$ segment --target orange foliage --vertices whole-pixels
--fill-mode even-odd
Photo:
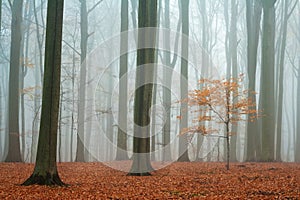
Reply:
[[[199,123],[204,122],[213,121],[217,123],[222,123],[227,126],[231,125],[236,125],[240,121],[244,121],[248,120],[252,121],[259,117],[261,112],[256,109],[256,102],[252,101],[252,96],[256,94],[255,92],[244,89],[242,84],[244,75],[242,74],[237,78],[233,78],[218,80],[203,79],[199,80],[200,88],[189,92],[189,98],[182,100],[188,103],[189,107],[197,107],[197,110],[192,112],[198,112],[197,116],[192,122],[197,124],[197,126],[189,127],[188,129],[182,130],[182,134],[190,132],[191,133],[199,133],[206,134],[217,131],[215,130],[208,130],[208,128],[203,125],[199,126]],[[235,134],[231,133],[230,135]]]

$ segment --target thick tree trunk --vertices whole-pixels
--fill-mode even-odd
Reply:
[[[274,161],[274,156],[275,130],[275,94],[274,92],[275,88],[274,79],[275,75],[274,70],[274,52],[275,30],[275,11],[274,4],[276,0],[266,0],[262,1],[263,9],[263,19],[262,42],[262,58],[261,81],[260,104],[260,109],[263,109],[265,115],[262,119],[262,150],[261,161]]]
[[[35,167],[33,173],[23,184],[24,185],[40,184],[41,185],[64,185],[64,184],[59,177],[56,164],[57,148],[57,139],[58,119],[59,107],[60,85],[61,61],[61,49],[62,33],[63,11],[63,0],[55,0],[51,1],[48,1],[47,16],[46,38],[45,55],[45,71],[43,89],[42,109],[40,129],[37,156]]]
[[[153,169],[150,162],[150,124],[149,109],[151,108],[153,84],[151,84],[153,80],[154,70],[153,64],[155,61],[155,48],[145,48],[145,45],[150,45],[150,42],[156,42],[156,31],[148,31],[140,30],[138,34],[138,42],[137,63],[136,82],[136,86],[134,108],[134,129],[133,152],[133,161],[132,166],[130,170],[129,175],[135,175],[139,176],[150,175],[150,173]],[[147,0],[149,1],[140,0],[139,5],[138,20],[139,28],[150,27],[156,27],[157,23],[157,0]],[[153,47],[155,46],[153,43]]]
[[[12,5],[12,10],[11,33],[11,39],[10,62],[9,85],[9,111],[8,115],[9,123],[9,147],[8,154],[6,158],[6,162],[21,162],[20,142],[19,121],[19,93],[20,89],[19,86],[20,64],[20,60],[22,33],[21,31],[22,15],[23,0],[14,1]]]
[[[180,83],[181,95],[181,99],[184,99],[188,97],[188,54],[189,54],[188,50],[189,46],[188,42],[189,32],[189,0],[181,0],[182,24],[182,45],[181,72],[181,78]],[[189,162],[188,149],[188,143],[187,136],[186,134],[179,136],[179,156],[177,160],[177,161],[182,162]],[[188,106],[186,102],[182,102],[181,105],[181,115],[182,119],[180,121],[180,130],[181,130],[188,127]]]

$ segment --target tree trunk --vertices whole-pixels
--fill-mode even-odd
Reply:
[[[78,111],[78,123],[77,142],[76,161],[79,162],[84,162],[84,150],[85,150],[84,146],[85,142],[84,143],[85,137],[84,139],[85,133],[85,96],[86,74],[86,66],[84,61],[86,57],[87,51],[88,29],[88,16],[86,4],[86,0],[80,0],[81,5],[80,8],[81,19],[80,23],[81,37],[81,41],[80,45],[81,51],[80,57],[81,61],[80,76],[79,96]]]
[[[246,0],[246,8],[247,30],[247,61],[248,81],[249,79],[248,87],[249,91],[255,91],[256,76],[257,62],[257,51],[258,47],[259,35],[261,16],[261,5],[260,1],[255,1],[253,6],[253,0]],[[250,122],[248,119],[247,125],[247,129],[246,142],[247,146],[246,151],[246,161],[258,161],[261,153],[261,137],[260,132],[258,128],[258,122]],[[253,102],[256,102],[256,97],[257,96],[253,95]],[[247,96],[251,96],[250,92]]]
[[[283,87],[284,67],[284,63],[286,44],[287,31],[288,11],[288,5],[289,1],[284,1],[283,16],[282,32],[281,41],[281,45],[279,57],[279,63],[278,67],[279,67],[278,71],[279,75],[279,80],[277,81],[279,85],[277,89],[278,89],[278,94],[277,121],[276,142],[276,161],[279,162],[281,161],[281,145],[282,119],[283,99]]]
[[[58,124],[59,102],[60,89],[61,55],[62,28],[63,16],[63,0],[54,0],[52,1],[48,1],[47,16],[46,38],[45,55],[45,71],[43,89],[42,109],[40,129],[37,156],[35,167],[33,173],[23,184],[24,185],[40,184],[41,185],[64,185],[64,184],[59,177],[56,164],[57,148],[57,134]]]
[[[275,75],[274,70],[274,56],[275,26],[275,11],[274,4],[276,0],[266,0],[262,1],[263,9],[263,19],[262,42],[262,58],[261,81],[260,104],[260,108],[263,109],[265,115],[262,119],[262,154],[261,161],[269,162],[270,161],[274,161],[274,154],[275,132],[275,96],[274,89],[275,91],[274,79]]]
[[[20,143],[19,120],[19,93],[20,89],[19,86],[20,64],[20,59],[22,34],[21,30],[22,18],[22,14],[23,0],[13,1],[12,8],[11,34],[11,39],[10,62],[9,85],[9,114],[8,112],[9,118],[9,147],[8,154],[6,158],[6,162],[21,162]]]
[[[296,124],[296,134],[295,151],[295,160],[296,162],[300,162],[300,59],[299,62],[298,67],[297,84],[297,105]]]
[[[128,28],[128,0],[122,0],[121,3],[121,39],[120,56],[121,54],[120,61],[119,84],[119,102],[118,125],[117,148],[116,160],[127,160],[129,159],[127,151],[127,98],[128,79],[127,75],[128,63],[128,57],[127,53],[128,49],[128,32],[127,34]]]
[[[138,35],[137,67],[136,76],[136,86],[134,106],[134,128],[133,151],[133,161],[132,166],[130,170],[129,175],[135,175],[139,176],[150,175],[150,171],[154,170],[153,169],[150,162],[150,124],[149,109],[151,108],[153,84],[152,85],[154,71],[155,53],[156,31],[147,31],[139,30]],[[149,1],[140,0],[139,3],[138,22],[139,28],[150,27],[156,27],[157,23],[157,0],[147,0]],[[151,44],[153,48],[144,48],[149,45]]]
[[[180,87],[181,91],[181,99],[184,99],[188,97],[188,54],[189,54],[188,50],[189,46],[188,42],[189,32],[189,0],[182,0],[178,3],[181,3],[182,21],[182,44],[181,71]],[[189,162],[188,149],[188,143],[187,136],[186,134],[179,136],[179,156],[177,160],[177,161],[182,162]],[[180,130],[181,130],[188,127],[188,106],[186,102],[182,102],[180,106],[181,106],[181,115],[182,119],[180,121]]]

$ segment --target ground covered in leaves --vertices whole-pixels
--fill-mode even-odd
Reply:
[[[58,166],[60,176],[65,183],[70,185],[67,187],[51,187],[34,185],[32,186],[21,186],[20,184],[31,175],[33,168],[33,164],[15,163],[0,163],[0,199],[203,199],[292,199],[300,199],[300,164],[292,163],[233,163],[229,171],[226,170],[224,163],[194,163],[174,163],[164,168],[152,173],[152,176],[138,177],[126,176],[125,172],[114,170],[100,163],[59,163]],[[128,162],[120,162],[119,165],[128,165]]]

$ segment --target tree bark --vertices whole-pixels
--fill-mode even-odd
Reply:
[[[45,69],[43,89],[42,108],[40,130],[36,163],[33,173],[22,185],[30,185],[34,184],[47,185],[65,185],[60,179],[58,174],[56,162],[57,150],[57,139],[58,119],[59,107],[60,85],[61,63],[61,49],[62,33],[63,11],[63,0],[51,0],[53,1],[48,1],[47,16],[46,38],[45,55]]]
[[[248,83],[248,87],[249,91],[255,91],[256,76],[257,62],[257,55],[259,36],[260,25],[262,8],[261,7],[261,1],[254,1],[254,5],[252,0],[246,0],[246,8],[247,30],[247,64],[248,78],[249,82]],[[259,129],[259,125],[258,122],[253,122],[247,121],[246,150],[246,161],[258,161],[261,153],[261,137]],[[256,97],[257,96],[253,95],[253,102],[256,102]],[[247,96],[251,96],[250,92]]]
[[[128,49],[128,32],[127,34],[128,28],[128,0],[122,0],[121,3],[121,43],[120,51],[121,55],[120,59],[119,86],[119,107],[118,120],[118,124],[117,149],[116,160],[128,160],[129,158],[127,152],[127,91],[128,85],[127,87],[128,81],[127,73],[128,65],[128,57],[127,53]],[[127,52],[124,54],[122,53]]]
[[[19,118],[19,95],[20,90],[19,83],[20,69],[21,47],[22,33],[21,29],[22,19],[22,14],[23,0],[13,1],[12,8],[11,34],[11,39],[10,62],[9,85],[9,114],[8,112],[9,118],[9,147],[8,154],[6,158],[6,162],[21,162],[20,141]]]
[[[300,162],[300,88],[300,59],[299,62],[298,67],[299,65],[297,72],[298,70],[297,81],[297,103],[298,101],[297,106],[296,125],[296,134],[295,151],[295,160],[296,162]]]
[[[153,81],[154,68],[155,56],[155,48],[145,48],[146,42],[156,42],[156,32],[139,30],[138,35],[137,67],[136,78],[136,86],[134,106],[134,125],[133,152],[133,161],[132,166],[130,170],[129,175],[143,176],[147,175],[151,175],[150,173],[153,169],[150,162],[150,124],[149,109],[151,108],[153,85],[151,82]],[[139,28],[150,27],[157,27],[157,0],[139,0],[138,24]]]
[[[275,96],[274,89],[275,91],[274,79],[275,75],[274,68],[275,70],[274,62],[274,58],[275,24],[275,10],[274,5],[276,0],[262,0],[263,12],[263,19],[262,42],[262,62],[261,77],[260,108],[264,110],[264,115],[265,115],[262,119],[262,150],[261,161],[269,162],[270,161],[274,161],[274,157],[275,130]]]
[[[189,32],[189,0],[181,0],[182,24],[182,43],[181,72],[180,86],[181,94],[181,99],[184,99],[188,97],[188,54],[189,54],[188,50],[189,46],[188,42]],[[188,149],[188,143],[187,136],[186,134],[179,136],[179,156],[177,160],[177,161],[182,162],[189,162]],[[180,121],[180,130],[181,130],[188,127],[188,106],[186,102],[182,102],[180,106],[180,110],[182,119]]]
[[[80,5],[81,3],[80,10],[81,18],[80,25],[81,37],[80,44],[81,52],[80,57],[81,61],[80,76],[79,96],[78,111],[78,123],[77,142],[76,161],[79,162],[84,162],[84,143],[85,137],[84,139],[85,133],[85,95],[86,73],[86,66],[84,62],[87,52],[88,29],[88,15],[87,11],[86,0],[80,0]]]
[[[278,86],[278,92],[277,117],[277,121],[276,142],[276,153],[275,157],[277,162],[281,162],[281,139],[282,119],[283,99],[283,89],[284,65],[285,55],[286,43],[287,31],[288,11],[288,7],[289,1],[284,1],[283,16],[282,32],[280,49],[279,58],[278,72],[279,74],[279,80],[277,81],[279,85]]]

